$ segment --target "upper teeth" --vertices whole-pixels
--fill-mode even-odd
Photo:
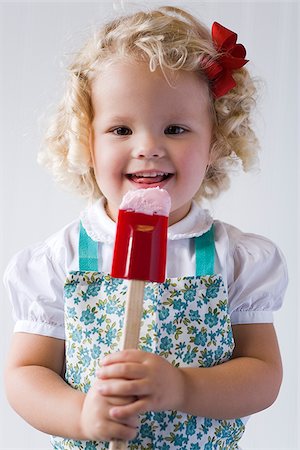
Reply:
[[[140,177],[154,177],[168,175],[168,173],[164,172],[150,172],[152,173],[146,172],[141,172],[133,174],[133,176]]]

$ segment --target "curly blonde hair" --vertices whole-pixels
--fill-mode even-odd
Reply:
[[[93,118],[93,110],[91,100],[91,83],[103,66],[119,58],[131,57],[148,62],[151,72],[159,67],[163,72],[167,69],[174,71],[181,70],[195,72],[209,84],[202,62],[218,58],[209,30],[190,14],[176,7],[165,6],[149,12],[142,11],[111,21],[96,33],[76,55],[74,62],[70,66],[66,92],[47,131],[43,148],[39,154],[39,162],[52,169],[55,179],[67,187],[90,199],[96,199],[102,195],[97,184],[91,162],[90,141],[91,125]],[[211,110],[213,121],[213,133],[211,149],[211,163],[196,197],[199,201],[203,198],[213,198],[230,186],[229,172],[238,164],[247,172],[257,162],[258,143],[251,125],[251,114],[255,101],[256,88],[246,68],[242,68],[233,73],[237,86],[221,98],[215,99],[210,91]]]

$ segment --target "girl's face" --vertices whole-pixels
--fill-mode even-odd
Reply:
[[[151,73],[147,64],[135,62],[116,62],[103,70],[92,83],[92,103],[94,111],[92,146],[92,154],[93,166],[98,186],[107,200],[107,212],[113,220],[117,219],[118,209],[123,196],[127,191],[158,186],[167,190],[171,197],[172,205],[170,216],[170,225],[185,217],[190,208],[192,199],[202,183],[209,160],[212,129],[212,123],[209,111],[209,98],[206,85],[195,73],[180,71],[176,73],[175,86],[171,88],[160,70]]]

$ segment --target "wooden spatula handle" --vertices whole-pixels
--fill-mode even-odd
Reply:
[[[130,348],[135,349],[138,347],[141,323],[143,308],[143,304],[145,281],[139,280],[129,280],[127,295],[125,306],[125,312],[121,350],[130,349]],[[127,450],[127,442],[125,441],[115,440],[110,443],[109,450]]]
[[[127,441],[124,441],[114,440],[112,441],[111,441],[109,446],[109,450],[127,450]]]

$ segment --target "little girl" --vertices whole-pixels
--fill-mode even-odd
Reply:
[[[276,399],[282,379],[281,360],[271,314],[280,307],[287,283],[286,267],[279,249],[264,237],[244,233],[232,226],[213,219],[200,205],[202,199],[215,197],[229,185],[229,169],[238,162],[246,171],[255,163],[258,144],[251,126],[250,116],[256,90],[245,66],[247,62],[245,48],[237,42],[236,34],[215,22],[211,32],[185,11],[172,7],[164,7],[151,12],[139,12],[108,23],[78,53],[71,67],[67,91],[49,130],[40,160],[53,170],[55,178],[92,201],[79,218],[45,241],[22,251],[13,258],[5,274],[5,282],[11,299],[16,325],[6,373],[6,389],[11,406],[32,426],[52,435],[53,449],[105,449],[112,439],[129,440],[129,449],[235,449],[242,436],[248,416],[271,405]],[[126,281],[111,278],[110,273],[118,208],[126,191],[151,187],[165,188],[170,195],[172,203],[169,224],[166,283],[147,283],[139,349],[119,351],[122,332]]]

